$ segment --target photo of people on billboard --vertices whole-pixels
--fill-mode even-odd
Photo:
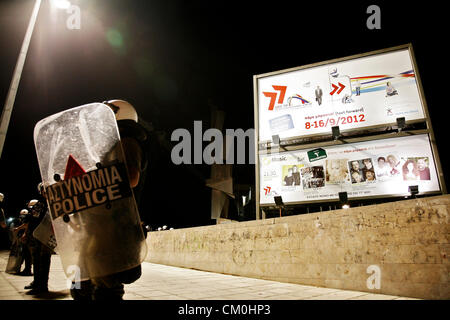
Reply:
[[[282,175],[282,185],[285,186],[300,186],[301,182],[299,167],[300,166],[294,165],[284,165],[282,169],[283,174]]]
[[[348,159],[328,159],[325,161],[326,173],[326,184],[339,184],[349,182],[349,173],[347,165]]]
[[[417,164],[417,166],[419,173],[419,179],[422,180],[431,180],[429,165],[429,158],[427,157],[421,157],[419,158],[414,158]]]
[[[403,180],[407,181],[408,180],[430,180],[430,171],[428,167],[428,157],[419,157],[413,158],[409,157],[405,162],[402,167]]]
[[[418,180],[419,173],[418,172],[417,165],[415,161],[411,159],[407,159],[402,166],[402,170],[403,180],[407,181],[408,180]]]
[[[375,181],[376,177],[373,165],[371,158],[366,158],[364,159],[352,160],[348,162],[350,173],[351,180],[352,184],[365,182],[368,181]]]
[[[305,167],[301,169],[301,174],[303,186],[303,189],[308,189],[324,187],[325,186],[324,171],[324,167],[322,166],[314,166],[310,167]]]
[[[375,167],[376,178],[381,182],[393,180],[397,180],[401,179],[402,175],[402,158],[395,154],[392,153],[388,154],[383,154],[379,155],[375,158],[376,162]]]
[[[365,181],[375,181],[376,179],[373,163],[371,158],[367,158],[362,160],[363,164],[362,170],[363,174],[363,179],[364,177]]]
[[[389,165],[389,177],[400,177],[401,170],[400,161],[397,156],[393,154],[389,154],[386,158],[387,162]]]
[[[376,172],[376,176],[379,181],[385,181],[389,179],[390,175],[391,168],[388,162],[387,161],[385,156],[379,156],[378,158],[377,156]]]

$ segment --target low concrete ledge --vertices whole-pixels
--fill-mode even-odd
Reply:
[[[149,233],[147,240],[149,250],[146,261],[161,264],[278,281],[332,288],[428,299],[450,299],[450,240],[449,217],[450,194],[360,207],[278,218],[154,232]]]

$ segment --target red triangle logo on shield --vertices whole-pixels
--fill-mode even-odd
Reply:
[[[73,177],[81,175],[86,173],[86,172],[76,159],[71,155],[70,154],[67,162],[64,176],[64,180],[67,180]]]

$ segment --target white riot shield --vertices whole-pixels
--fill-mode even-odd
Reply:
[[[13,238],[9,256],[5,272],[11,274],[16,274],[20,272],[21,266],[24,260],[23,251],[23,246],[24,246],[21,242],[16,233],[13,232]]]
[[[124,156],[114,113],[108,106],[100,103],[93,103],[70,109],[45,118],[35,125],[34,138],[41,175],[46,191],[48,206],[51,216],[59,253],[66,275],[73,278],[73,271],[80,271],[74,276],[79,280],[101,277],[129,269],[139,265],[145,259],[147,248],[135,200],[129,182]]]
[[[56,253],[58,252],[56,239],[52,224],[52,220],[49,211],[47,211],[44,216],[41,222],[36,228],[33,232],[33,237],[49,248]]]

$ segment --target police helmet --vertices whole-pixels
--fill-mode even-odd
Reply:
[[[28,204],[28,208],[31,208],[29,209],[34,208],[32,207],[38,203],[38,200],[34,199],[32,200],[30,200]]]
[[[134,122],[138,122],[138,116],[136,111],[134,107],[128,102],[124,100],[116,99],[112,100],[102,102],[107,105],[114,111],[116,118],[117,121],[122,120],[133,120]]]

